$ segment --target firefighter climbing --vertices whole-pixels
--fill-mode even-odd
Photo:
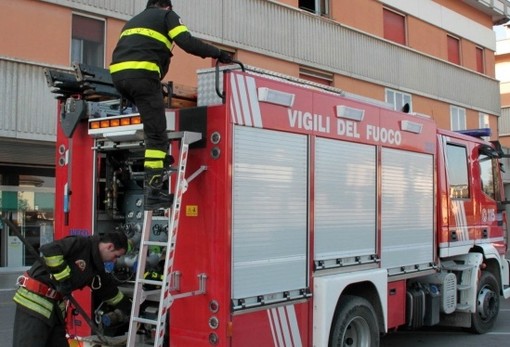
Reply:
[[[173,158],[167,155],[168,149],[168,139],[166,133],[165,105],[160,80],[166,75],[169,68],[173,45],[176,44],[186,52],[203,58],[208,57],[216,58],[223,63],[230,63],[232,59],[229,54],[192,36],[180,18],[172,9],[171,0],[149,0],[146,9],[126,23],[122,30],[118,44],[114,51],[110,67],[113,83],[124,98],[132,102],[138,108],[144,127],[144,133],[146,145],[144,166],[145,174],[145,209],[169,208],[172,202],[172,196],[162,188],[168,172],[169,165],[173,164]]]

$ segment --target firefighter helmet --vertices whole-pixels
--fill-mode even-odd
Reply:
[[[146,7],[146,8],[153,7],[159,7],[163,8],[166,7],[170,7],[170,9],[172,9],[172,5],[171,0],[148,0]]]

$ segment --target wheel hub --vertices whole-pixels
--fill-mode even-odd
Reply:
[[[477,301],[478,303],[477,311],[482,319],[487,319],[493,317],[497,309],[496,304],[496,300],[494,291],[490,290],[490,288],[485,287],[480,290]]]
[[[342,346],[345,347],[367,347],[371,345],[370,336],[370,329],[368,324],[362,317],[356,317],[352,319],[345,333]]]

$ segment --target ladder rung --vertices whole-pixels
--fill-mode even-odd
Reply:
[[[156,320],[149,319],[140,317],[132,317],[131,319],[136,322],[153,325],[156,326],[158,325],[158,321]]]
[[[163,281],[152,280],[148,279],[138,279],[138,281],[139,283],[152,285],[163,286]]]
[[[164,247],[168,246],[168,244],[167,242],[159,241],[143,241],[143,246],[159,246]]]
[[[169,140],[174,140],[179,139],[183,137],[184,137],[184,132],[180,131],[170,131],[166,133]]]
[[[202,134],[198,132],[184,131],[175,131],[173,132],[169,132],[168,131],[167,136],[170,141],[180,139],[185,137],[186,134],[189,138],[187,143],[190,144],[198,141],[202,139]]]
[[[144,290],[143,294],[147,297],[153,295],[157,295],[155,294],[159,295],[161,293],[161,289],[153,289],[149,290]]]

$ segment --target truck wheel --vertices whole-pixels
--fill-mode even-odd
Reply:
[[[499,294],[500,292],[498,283],[494,275],[491,272],[483,271],[479,281],[476,306],[476,312],[471,315],[472,321],[470,330],[474,333],[483,334],[491,330],[498,316],[500,304],[500,298]]]
[[[332,324],[333,328],[330,337],[329,347],[379,347],[379,331],[378,324],[373,307],[366,299],[354,296],[345,296],[340,299],[336,313]]]

